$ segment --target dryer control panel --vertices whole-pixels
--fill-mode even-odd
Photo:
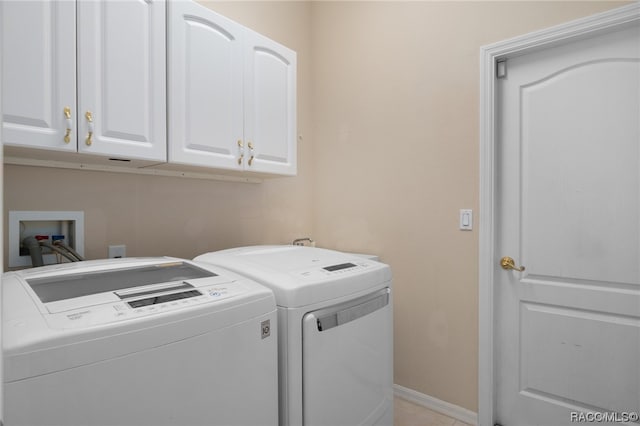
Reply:
[[[304,278],[311,278],[315,279],[323,277],[336,277],[342,275],[358,274],[365,270],[370,268],[372,264],[367,260],[358,259],[351,261],[328,265],[310,268],[297,272],[298,275]]]

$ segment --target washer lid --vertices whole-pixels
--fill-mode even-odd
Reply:
[[[185,280],[217,276],[215,272],[208,271],[191,264],[180,261],[165,261],[160,263],[125,265],[119,268],[103,270],[88,270],[62,275],[44,275],[33,277],[26,277],[26,281],[42,303],[49,303],[102,293],[115,291],[116,294],[125,292],[129,289],[167,283],[180,282]]]
[[[191,261],[172,258],[128,258],[77,262],[6,273],[2,275],[3,296],[2,300],[4,381],[9,382],[91,364],[165,346],[209,333],[227,329],[238,324],[273,312],[276,307],[272,291],[231,271],[218,267],[196,266],[192,269],[186,267]],[[39,285],[59,287],[68,292],[65,298],[44,303],[33,288]],[[87,285],[97,284],[94,289],[68,290],[76,287],[76,280]],[[192,270],[191,274],[207,276],[184,279],[185,270]],[[154,269],[165,267],[174,270],[167,272]],[[56,298],[56,292],[52,292],[51,297]],[[262,333],[258,326],[255,333]],[[111,274],[118,279],[110,280]]]
[[[196,257],[194,261],[222,266],[253,279],[275,291],[277,305],[287,307],[299,307],[345,296],[365,290],[391,285],[391,272],[388,265],[358,255],[318,248],[302,246],[252,246],[232,249],[209,253]]]

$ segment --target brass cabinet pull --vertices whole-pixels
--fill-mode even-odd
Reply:
[[[248,166],[252,166],[253,161],[255,157],[254,156],[254,147],[251,141],[248,142],[248,147],[251,155],[248,161]]]
[[[67,106],[63,109],[66,121],[66,131],[64,137],[64,142],[68,144],[71,140],[70,136],[72,129],[72,122],[71,111],[70,107]]]
[[[513,258],[506,256],[500,260],[500,264],[503,269],[508,270],[515,270],[521,272],[525,270],[524,266],[517,267]]]
[[[87,146],[91,146],[92,144],[92,138],[94,130],[93,123],[93,117],[91,112],[87,111],[85,114],[86,119],[88,123],[88,134],[86,139],[85,142]]]
[[[244,157],[244,154],[243,141],[239,139],[238,141],[237,139],[237,143],[239,154],[239,156],[237,160],[238,165],[242,165]]]

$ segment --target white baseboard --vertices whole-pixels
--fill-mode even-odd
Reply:
[[[449,403],[394,383],[394,395],[398,397],[422,406],[460,421],[474,426],[477,425],[478,419],[477,413],[459,406]]]

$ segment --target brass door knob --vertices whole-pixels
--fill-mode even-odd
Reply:
[[[513,258],[506,256],[500,260],[500,265],[503,269],[508,270],[515,270],[521,272],[525,270],[524,266],[517,267]]]

